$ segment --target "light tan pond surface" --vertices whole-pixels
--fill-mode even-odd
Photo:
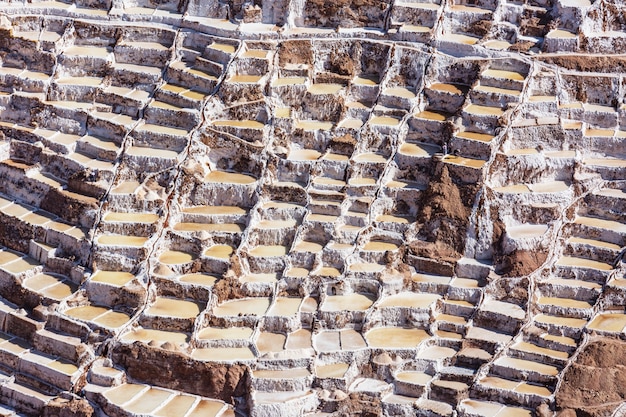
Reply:
[[[299,310],[303,300],[302,298],[290,297],[277,297],[274,303],[266,315],[275,316],[280,316],[287,317],[294,316]]]
[[[221,259],[229,259],[230,255],[232,254],[234,250],[231,246],[227,245],[214,245],[205,250],[204,255],[208,257],[216,258]]]
[[[137,247],[141,247],[147,242],[148,238],[146,237],[136,236],[114,235],[102,235],[98,237],[98,243],[103,245],[120,246]]]
[[[568,308],[589,309],[593,306],[587,302],[572,299],[551,297],[539,297],[537,301],[538,304],[551,305]]]
[[[429,307],[439,299],[442,298],[436,294],[406,292],[396,294],[385,297],[379,302],[378,307],[384,308],[385,307],[395,307],[416,308],[416,309]]]
[[[557,265],[563,266],[580,267],[595,269],[604,271],[608,271],[613,269],[612,265],[603,262],[582,258],[566,256],[563,256],[558,260]]]
[[[236,46],[224,43],[221,43],[215,42],[211,44],[210,43],[209,48],[212,49],[218,50],[230,54],[234,53],[236,50]]]
[[[417,385],[425,385],[429,383],[433,378],[433,376],[420,371],[403,371],[396,374],[395,379],[399,381],[410,383]]]
[[[493,107],[471,104],[464,109],[468,113],[476,115],[499,116],[500,116],[504,113],[503,110],[497,107]]]
[[[321,311],[364,311],[370,308],[376,299],[373,295],[367,294],[352,293],[347,295],[341,295],[327,296],[325,300],[320,307]]]
[[[363,250],[366,251],[378,252],[393,251],[399,248],[395,243],[382,242],[380,241],[370,241],[364,245]]]
[[[181,345],[189,341],[189,335],[185,333],[166,331],[151,329],[138,328],[126,334],[122,337],[122,340],[130,342],[139,341],[147,344],[152,341],[156,341],[162,343],[169,342],[177,345]]]
[[[381,327],[370,330],[365,334],[365,338],[369,346],[373,348],[383,348],[393,349],[414,348],[420,343],[430,337],[426,331],[419,329],[409,329],[393,327]]]
[[[156,222],[159,218],[158,214],[150,213],[143,213],[121,212],[108,212],[103,219],[106,222],[117,222],[140,223],[145,223],[150,224]]]
[[[250,255],[257,257],[278,257],[286,255],[288,249],[286,246],[276,245],[261,245],[263,246],[258,246],[254,248],[249,251]]]
[[[421,119],[437,121],[445,121],[447,116],[442,113],[433,111],[425,110],[421,112],[414,115],[414,117]]]
[[[212,171],[205,177],[205,181],[212,183],[231,184],[240,184],[247,185],[255,183],[256,179],[248,175],[238,173],[219,171]]]
[[[249,340],[253,333],[253,329],[245,327],[236,327],[222,328],[208,327],[203,329],[198,332],[198,338],[204,340]]]
[[[300,120],[295,123],[296,128],[302,129],[306,131],[323,130],[330,130],[333,126],[332,122],[305,120]]]
[[[196,206],[192,207],[185,207],[182,212],[194,214],[217,215],[243,215],[247,213],[245,209],[235,206]]]
[[[516,358],[506,357],[501,357],[495,361],[495,364],[521,370],[533,371],[541,374],[553,376],[557,375],[559,371],[555,366],[545,364]]]
[[[158,297],[154,303],[146,310],[146,314],[157,316],[173,317],[180,318],[194,318],[201,312],[200,307],[197,303],[189,301],[164,297]]]
[[[159,257],[159,261],[164,264],[169,265],[178,265],[187,263],[193,261],[196,257],[192,254],[180,251],[171,250],[165,252]]]
[[[523,81],[525,78],[525,76],[519,73],[511,71],[492,69],[488,69],[483,72],[483,75],[488,76],[494,78],[498,78],[516,81]]]
[[[315,367],[315,374],[320,378],[343,378],[349,367],[349,364],[345,363],[335,363],[333,364],[319,365]]]
[[[626,326],[626,314],[612,313],[600,313],[586,326],[590,329],[603,331],[614,332],[622,332]]]
[[[308,78],[300,77],[285,77],[283,78],[279,78],[275,79],[272,83],[272,86],[277,86],[298,85],[304,85],[307,79]]]
[[[403,87],[392,87],[384,90],[382,94],[384,95],[397,97],[407,99],[412,99],[416,97],[415,93],[407,88]]]
[[[493,136],[488,134],[472,132],[468,131],[460,131],[455,134],[456,137],[462,138],[479,141],[482,142],[489,142],[495,137]]]
[[[400,120],[394,117],[384,116],[373,116],[369,121],[370,125],[389,126],[397,126],[400,124]]]
[[[540,314],[535,317],[535,321],[540,323],[577,328],[582,328],[586,323],[587,325],[587,320],[574,318],[554,316],[552,316],[545,314]]]
[[[437,83],[430,85],[429,89],[437,91],[445,92],[458,95],[463,93],[463,92],[462,88],[454,84],[442,83]]]
[[[109,271],[97,270],[91,277],[91,281],[104,283],[118,287],[122,287],[133,279],[134,279],[134,275],[130,273],[126,272],[114,271]]]
[[[186,232],[204,231],[209,232],[241,233],[244,229],[242,225],[229,223],[178,223],[174,226],[174,230]]]
[[[196,400],[196,398],[191,396],[183,395],[179,395],[181,394],[175,396],[164,406],[154,413],[155,416],[160,417],[180,416],[185,415],[189,411]]]
[[[129,316],[123,313],[110,310],[102,307],[92,306],[88,305],[88,306],[75,307],[65,311],[65,314],[71,317],[81,320],[90,321],[108,328],[117,328],[128,322],[131,318]]]
[[[357,76],[353,79],[353,83],[356,85],[373,86],[377,86],[379,82],[379,77],[376,75],[367,75],[361,74],[363,75]]]
[[[315,95],[330,94],[337,94],[345,86],[341,84],[331,83],[320,83],[318,84],[313,84],[309,87],[308,92]]]
[[[228,82],[238,83],[251,84],[256,84],[260,81],[263,76],[257,75],[234,75],[228,79]]]

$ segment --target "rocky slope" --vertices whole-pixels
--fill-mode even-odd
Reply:
[[[623,414],[622,355],[625,331],[626,127],[623,63],[626,41],[623,2],[598,0],[425,2],[415,1],[166,1],[81,1],[66,2],[5,2],[0,5],[0,332],[0,409],[3,415],[106,416],[352,416],[607,416]]]

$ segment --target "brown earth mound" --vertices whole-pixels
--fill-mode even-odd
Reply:
[[[626,401],[626,342],[607,339],[601,339],[588,344],[580,354],[576,361],[565,373],[562,385],[556,395],[556,404],[561,416],[594,417],[609,417],[621,402]]]
[[[421,224],[420,235],[423,241],[431,243],[416,242],[410,248],[419,256],[442,258],[450,260],[460,258],[465,246],[465,238],[470,212],[470,208],[464,204],[459,188],[452,180],[447,169],[444,165],[439,180],[430,183],[422,201],[422,208],[418,214],[417,219]]]
[[[116,362],[125,368],[127,375],[139,381],[154,381],[164,387],[208,397],[221,399],[229,403],[233,403],[233,397],[245,395],[246,365],[233,365],[194,361],[184,354],[156,348],[151,348],[140,343],[135,343],[131,345],[120,344],[114,348],[113,357]]]
[[[547,252],[542,252],[522,250],[516,250],[510,254],[500,256],[500,258],[496,260],[496,273],[509,277],[519,277],[527,275],[538,269],[545,261],[547,257]]]

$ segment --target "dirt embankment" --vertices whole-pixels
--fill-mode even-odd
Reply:
[[[139,343],[135,343],[131,345],[120,344],[114,348],[113,357],[114,361],[125,369],[128,376],[139,381],[152,381],[163,387],[187,392],[212,398],[217,398],[233,404],[233,397],[244,396],[247,391],[246,380],[247,382],[246,369],[245,365],[233,365],[194,361],[184,354],[163,349],[151,348]]]
[[[419,240],[411,243],[410,249],[415,255],[450,262],[458,260],[462,255],[465,245],[465,238],[471,212],[471,204],[473,199],[466,198],[459,186],[452,181],[447,168],[444,165],[439,179],[430,183],[421,202],[422,209],[418,213],[417,220],[420,224]]]
[[[547,258],[547,252],[541,251],[516,250],[511,253],[506,255],[502,255],[498,254],[496,257],[496,272],[507,277],[522,277],[530,274],[541,267]]]
[[[337,0],[333,1],[319,0],[307,0],[305,7],[305,25],[315,27],[377,27],[382,28],[384,25],[384,21],[389,8],[389,2],[377,0]]]
[[[554,56],[538,57],[546,63],[557,65],[566,69],[584,72],[617,73],[621,73],[626,72],[626,57],[599,56],[596,55],[592,56]]]
[[[592,342],[582,351],[576,361],[565,373],[562,385],[556,395],[556,404],[559,411],[558,416],[563,417],[575,416],[580,417],[609,417],[620,403],[626,400],[626,342],[617,340],[602,339]]]

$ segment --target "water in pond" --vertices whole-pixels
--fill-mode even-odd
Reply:
[[[130,412],[140,414],[147,414],[161,405],[172,395],[170,392],[156,388],[150,388],[129,403],[124,405],[124,409]]]
[[[339,92],[344,86],[342,84],[330,83],[320,83],[318,84],[314,84],[309,87],[308,92],[315,95],[328,94],[335,94]]]
[[[118,405],[122,405],[130,400],[140,392],[147,387],[144,385],[132,384],[126,383],[111,389],[105,392],[104,395],[111,403]]]
[[[163,407],[156,412],[155,416],[161,417],[182,416],[186,414],[193,404],[197,398],[191,396],[183,395],[176,395]]]
[[[265,245],[263,246],[258,246],[254,248],[249,252],[251,256],[258,257],[277,257],[284,256],[287,252],[287,247],[278,245]]]
[[[368,331],[365,337],[370,347],[381,348],[414,348],[421,342],[429,337],[428,333],[420,329],[408,329],[392,327],[383,327],[381,328],[376,328]]]
[[[334,364],[321,365],[315,367],[315,371],[316,375],[320,378],[342,378],[345,374],[349,367],[349,364],[345,363],[336,363]]]
[[[159,257],[159,261],[164,264],[169,265],[175,265],[184,264],[193,261],[196,257],[192,254],[180,251],[171,250],[165,252]]]
[[[207,327],[198,332],[198,338],[202,340],[248,340],[252,335],[253,331],[251,328],[243,327],[217,328],[211,327]]]
[[[212,171],[205,177],[205,181],[212,183],[229,184],[241,184],[246,185],[251,184],[256,182],[256,179],[248,175],[237,173],[226,172],[220,171]]]
[[[342,295],[328,296],[322,304],[320,309],[323,311],[363,311],[369,309],[375,300],[374,296],[367,294],[352,293],[354,294]]]
[[[613,314],[601,313],[593,319],[591,323],[589,323],[588,328],[597,330],[613,332],[622,332],[626,325],[626,314]]]
[[[218,120],[213,122],[213,126],[225,126],[241,128],[259,129],[263,129],[266,124],[253,120]]]
[[[204,253],[205,256],[214,258],[223,259],[228,259],[234,250],[231,246],[227,245],[214,245],[207,249]]]
[[[378,241],[370,241],[364,245],[363,250],[367,251],[378,252],[393,251],[399,248],[397,245],[393,243],[382,242]]]
[[[152,306],[147,309],[146,313],[150,315],[183,318],[195,318],[200,312],[200,308],[198,304],[194,302],[176,299],[162,297],[158,297]]]
[[[91,281],[104,283],[116,286],[123,286],[134,278],[133,274],[127,272],[115,271],[108,271],[98,270],[91,276]]]
[[[405,382],[417,385],[425,385],[433,379],[433,376],[427,374],[423,372],[417,371],[406,371],[402,372],[399,372],[395,377],[397,381]]]

